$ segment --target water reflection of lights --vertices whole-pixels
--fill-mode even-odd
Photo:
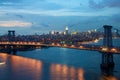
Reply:
[[[0,65],[2,65],[6,64],[6,62],[5,57],[2,57],[1,55],[0,60]]]
[[[84,70],[83,69],[79,69],[78,72],[78,79],[80,80],[84,80]]]
[[[7,61],[6,66],[9,67],[11,67],[9,68],[13,71],[11,71],[11,75],[10,76],[13,78],[13,77],[15,78],[19,78],[20,80],[24,80],[27,75],[27,77],[31,77],[35,78],[31,80],[44,80],[44,75],[50,78],[48,79],[51,80],[84,80],[84,70],[80,68],[76,68],[67,66],[68,65],[53,64],[47,65],[49,64],[44,63],[39,60],[31,59],[18,56],[17,56],[2,54],[0,52],[0,56],[6,61]],[[46,69],[49,70],[48,73],[44,73],[44,69],[46,72]],[[9,73],[8,75],[7,73],[3,76],[9,76]],[[43,66],[47,66],[48,67],[43,67]],[[16,76],[13,75],[16,74]],[[2,73],[1,71],[0,73]]]
[[[0,53],[0,56],[2,59],[3,60],[7,63],[0,63],[3,64],[7,64],[5,65],[11,69],[11,72],[8,72],[12,74],[11,75],[7,74],[7,71],[6,74],[5,73],[4,77],[7,76],[11,76],[12,79],[9,80],[11,80],[14,78],[12,77],[17,78],[17,79],[16,80],[19,78],[21,78],[19,80],[27,80],[26,79],[25,77],[34,77],[34,80],[41,80],[42,74],[42,62],[38,60],[31,59],[18,56],[16,56],[5,54]],[[14,76],[15,73],[17,76]],[[4,67],[5,69],[7,68],[5,67]],[[20,76],[21,74],[22,76],[23,77]],[[1,71],[0,74],[2,73]]]
[[[5,62],[0,62],[0,66],[1,65],[5,64]]]
[[[52,74],[51,75],[51,80],[84,80],[84,70],[80,68],[77,68],[77,69],[73,67],[69,67],[65,65],[53,64],[52,63],[50,70],[52,71],[50,72],[55,74]]]
[[[118,80],[113,76],[102,76],[100,80]]]
[[[6,62],[5,65],[11,69],[11,73],[10,75],[13,79],[14,77],[17,78],[17,77],[20,78],[20,79],[17,80],[25,80],[24,76],[25,78],[26,76],[32,78],[30,77],[34,78],[31,80],[46,80],[43,77],[48,77],[48,79],[47,80],[85,80],[84,77],[84,73],[85,71],[81,68],[70,67],[70,66],[58,64],[53,64],[41,62],[40,60],[31,59],[18,56],[14,56],[6,54],[4,54],[0,53],[0,57]],[[101,79],[99,80],[118,80],[113,76],[101,76]],[[6,71],[5,78],[7,74],[8,76],[9,74],[8,75]],[[46,72],[44,71],[49,70]],[[7,68],[5,67],[4,67],[5,69]],[[16,74],[16,76],[13,75]],[[22,76],[24,78],[21,78]],[[1,71],[0,74],[2,73]]]

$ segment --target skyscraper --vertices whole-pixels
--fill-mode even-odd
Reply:
[[[66,26],[65,31],[66,34],[68,34],[68,26]]]

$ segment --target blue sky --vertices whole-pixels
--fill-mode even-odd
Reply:
[[[16,30],[18,34],[28,34],[48,32],[51,30],[63,31],[65,27],[66,26],[68,25],[70,30],[74,30],[83,31],[91,29],[95,29],[101,27],[105,24],[108,24],[119,28],[120,26],[120,0],[0,0],[0,34],[6,33],[8,29]]]

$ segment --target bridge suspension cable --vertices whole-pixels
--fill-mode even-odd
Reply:
[[[120,29],[116,28],[117,27],[113,27],[113,33],[115,33],[116,37],[120,37]]]
[[[102,27],[95,29],[99,32],[104,32],[104,31],[103,27]]]

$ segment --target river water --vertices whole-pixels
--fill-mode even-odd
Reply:
[[[72,49],[63,48],[53,47],[49,47],[51,48],[46,48],[38,49],[31,51],[21,52],[17,52],[17,55],[10,55],[2,53],[0,55],[1,63],[2,61],[4,62],[0,64],[0,80],[120,80],[120,55],[115,54],[114,57],[115,66],[112,72],[109,73],[109,71],[108,71],[109,75],[107,75],[103,74],[103,72],[100,67],[101,62],[101,58],[102,54],[96,51],[91,51]],[[115,40],[114,44],[117,45],[119,45],[120,44],[119,40]],[[98,42],[101,43],[102,41]]]

